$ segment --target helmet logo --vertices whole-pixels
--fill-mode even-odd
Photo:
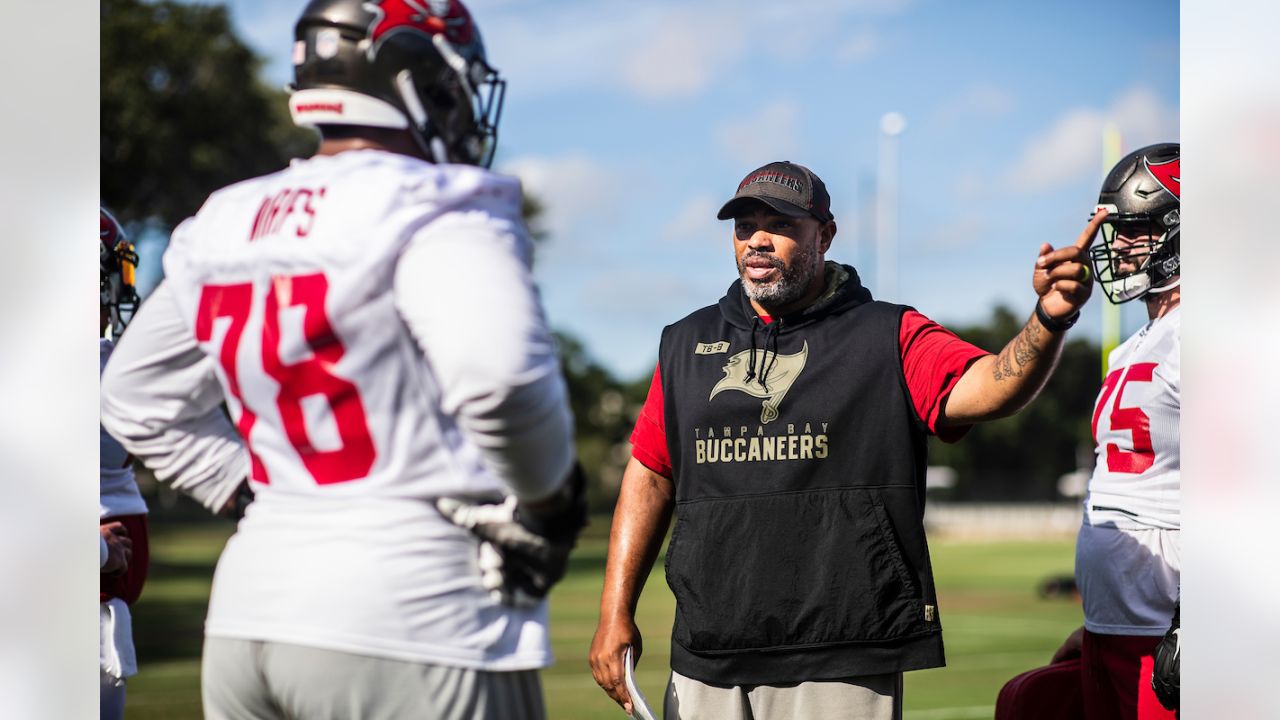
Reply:
[[[117,232],[116,225],[104,213],[100,215],[100,239],[104,245],[114,246]]]
[[[468,45],[473,41],[475,34],[469,13],[463,5],[455,0],[375,0],[362,5],[376,16],[370,26],[369,37],[371,42],[370,55],[376,54],[376,49],[385,38],[402,31],[416,32],[428,36],[443,34],[450,43],[459,47]]]
[[[1151,175],[1164,189],[1175,197],[1180,199],[1180,157],[1161,163],[1152,163],[1144,157],[1144,166]]]
[[[337,28],[323,28],[316,34],[315,41],[315,52],[317,57],[323,60],[332,59],[338,55],[341,45],[341,35]]]

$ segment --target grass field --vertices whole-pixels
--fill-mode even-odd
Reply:
[[[932,541],[932,548],[948,661],[947,668],[910,673],[906,677],[905,704],[907,720],[957,720],[992,717],[996,693],[1006,680],[1021,671],[1045,663],[1063,638],[1082,621],[1077,602],[1038,599],[1035,585],[1047,575],[1070,572],[1073,561],[1072,540],[1055,541],[985,543]],[[128,690],[128,716],[133,720],[177,720],[200,717],[199,660],[203,621],[213,563],[232,528],[225,525],[176,526],[153,526],[151,575],[141,601],[134,607],[134,629],[141,669]],[[619,709],[595,686],[585,659],[595,627],[609,519],[597,518],[576,552],[570,574],[552,594],[552,641],[557,663],[542,674],[550,719],[625,718]],[[659,706],[668,675],[668,646],[674,603],[664,581],[660,561],[646,586],[636,619],[645,637],[646,652],[637,672],[641,689]]]

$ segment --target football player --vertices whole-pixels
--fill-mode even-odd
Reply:
[[[143,305],[106,371],[103,404],[106,426],[158,476],[216,510],[225,507],[244,477],[255,495],[218,562],[207,619],[202,672],[203,703],[207,718],[360,717],[543,718],[539,669],[550,663],[545,593],[560,576],[585,514],[565,385],[530,270],[531,239],[522,219],[519,182],[489,172],[505,83],[488,63],[478,29],[458,0],[312,0],[296,22],[291,110],[295,123],[320,130],[319,151],[279,172],[220,189],[176,229],[164,258],[165,279]],[[218,409],[226,400],[231,422]]]
[[[138,491],[129,454],[104,429],[100,428],[100,712],[102,718],[123,718],[127,677],[136,674],[136,661],[132,638],[129,606],[138,599],[147,574],[149,559],[145,502]],[[119,338],[137,303],[134,274],[138,258],[121,225],[104,207],[100,213],[100,370],[104,367],[114,348],[113,338]]]
[[[1091,416],[1097,454],[1085,501],[1084,520],[1077,539],[1075,572],[1086,621],[1053,656],[1054,664],[1017,677],[1004,688],[997,711],[999,720],[1023,717],[1101,719],[1148,720],[1172,717],[1177,700],[1176,624],[1180,582],[1180,145],[1173,142],[1140,148],[1123,158],[1105,178],[1095,212],[1106,210],[1101,243],[1090,251],[1096,278],[1112,304],[1142,300],[1149,322],[1109,354],[1108,371]],[[1047,696],[1080,689],[1083,697]],[[1153,662],[1157,646],[1172,657]],[[1077,673],[1079,686],[1063,674]],[[1030,714],[1014,712],[1014,708],[1027,708]]]
[[[1151,698],[1152,654],[1173,620],[1180,584],[1180,145],[1166,142],[1138,149],[1121,160],[1105,179],[1096,208],[1109,211],[1101,230],[1103,242],[1091,251],[1099,284],[1113,304],[1142,300],[1150,321],[1109,354],[1108,371],[1092,415],[1097,459],[1085,499],[1084,520],[1077,539],[1076,575],[1084,606],[1085,624],[1079,634],[1085,693],[1085,714],[1091,718],[1144,718],[1172,717]]]

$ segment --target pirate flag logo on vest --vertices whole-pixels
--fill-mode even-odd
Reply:
[[[710,394],[709,401],[724,390],[737,390],[762,400],[761,424],[767,424],[779,416],[778,407],[806,364],[808,350],[806,341],[800,352],[789,355],[769,353],[762,349],[742,351],[732,356],[723,368],[726,376],[715,385]],[[764,369],[768,365],[767,373],[757,369],[757,375],[748,380],[749,357],[756,352],[754,367]],[[762,382],[761,375],[767,380]]]

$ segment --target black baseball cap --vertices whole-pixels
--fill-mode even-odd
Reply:
[[[794,217],[811,216],[823,222],[834,220],[830,208],[830,197],[822,180],[806,167],[786,161],[768,163],[750,173],[740,183],[734,196],[722,206],[717,216],[721,221],[734,218],[743,204],[752,200],[762,202],[779,213]]]

